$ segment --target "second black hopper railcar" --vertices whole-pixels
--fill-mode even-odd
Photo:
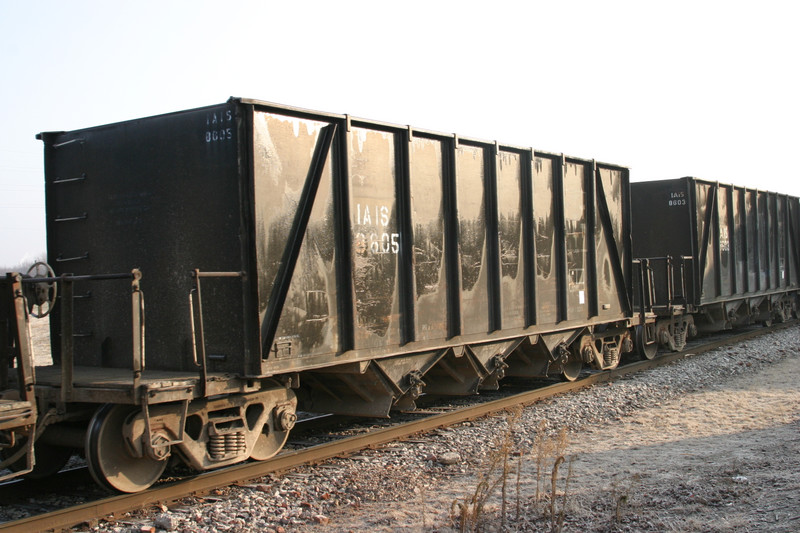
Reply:
[[[644,305],[658,316],[653,332],[654,340],[673,349],[681,349],[688,338],[698,331],[716,331],[758,322],[784,321],[797,313],[800,290],[800,205],[797,197],[688,177],[678,179],[632,183],[633,255],[641,260],[650,277]]]

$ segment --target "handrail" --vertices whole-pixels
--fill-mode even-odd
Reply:
[[[205,397],[207,393],[207,385],[208,369],[203,318],[201,287],[200,278],[242,278],[246,277],[245,272],[204,272],[194,268],[192,275],[194,282],[194,287],[189,295],[190,316],[192,335],[192,349],[195,366],[199,367],[201,380],[202,393],[202,397]],[[199,345],[200,356],[198,361],[198,343]]]
[[[649,259],[646,258],[642,259],[633,259],[632,262],[637,274],[636,278],[637,292],[636,296],[638,299],[638,311],[641,323],[644,323],[648,313],[652,312],[652,282],[650,275]]]
[[[144,299],[143,293],[140,288],[139,282],[141,278],[141,274],[138,270],[134,270],[131,286],[132,310],[132,330],[133,382],[134,393],[135,397],[139,403],[146,403],[146,395],[140,395],[140,387],[141,375],[145,368],[145,332]]]
[[[62,281],[66,280],[71,281],[102,281],[107,280],[134,279],[138,275],[141,280],[141,273],[138,269],[134,269],[129,273],[104,274],[96,275],[83,275],[63,274],[59,276],[49,277],[30,277],[22,279],[22,283],[26,284],[37,283],[49,283]]]
[[[692,256],[669,256],[642,258],[635,260],[641,265],[642,277],[647,276],[647,283],[642,279],[643,291],[645,287],[650,289],[649,301],[644,294],[640,294],[645,308],[649,305],[655,307],[665,307],[670,310],[676,305],[689,304],[688,284],[686,279],[687,273],[687,264],[695,260]],[[655,274],[657,270],[663,273],[666,292],[665,298],[660,300],[656,292]],[[694,278],[692,278],[691,295],[695,294]],[[654,263],[663,263],[663,267],[659,268]],[[679,271],[676,277],[676,266]]]
[[[61,395],[60,399],[62,404],[72,400],[72,395],[74,384],[74,322],[73,303],[75,298],[74,293],[74,283],[88,281],[131,280],[132,302],[132,333],[133,343],[132,364],[134,397],[139,400],[139,390],[141,375],[145,367],[144,328],[144,297],[140,287],[141,273],[137,268],[128,273],[121,273],[90,275],[81,275],[63,274],[59,276],[22,278],[22,284],[52,283],[61,283],[61,293],[60,298],[62,303],[61,316]]]

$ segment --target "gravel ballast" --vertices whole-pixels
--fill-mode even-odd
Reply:
[[[800,397],[795,379],[785,379],[772,390],[768,380],[781,380],[788,372],[800,377],[800,326],[787,329],[585,390],[547,400],[515,413],[505,413],[437,431],[378,449],[273,476],[248,485],[221,489],[207,497],[185,500],[174,507],[157,509],[84,529],[95,531],[208,531],[458,531],[463,518],[469,528],[479,525],[488,531],[548,530],[561,519],[564,531],[792,531],[800,529],[800,477],[798,473]],[[777,407],[743,422],[734,418],[737,400],[750,394],[753,402],[766,402],[772,393]],[[765,432],[757,435],[764,451],[754,450],[736,460],[722,459],[737,437],[753,431]],[[552,466],[559,456],[563,456],[556,479],[556,501],[551,509]],[[474,498],[482,478],[494,491]],[[774,501],[759,500],[764,490],[779,494]],[[777,469],[775,475],[763,477],[754,470]],[[716,405],[713,398],[724,398],[725,405]],[[715,445],[721,462],[715,465]]]

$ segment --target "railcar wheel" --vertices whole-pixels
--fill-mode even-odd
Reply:
[[[263,431],[259,436],[250,455],[252,459],[259,461],[268,459],[276,455],[283,447],[288,437],[288,432],[282,432],[274,431],[265,424]]]
[[[583,366],[583,362],[579,358],[575,357],[571,357],[567,362],[562,365],[562,380],[570,382],[575,381],[579,376]]]
[[[134,456],[128,449],[123,436],[123,428],[127,420],[139,413],[138,407],[123,405],[106,404],[97,410],[89,424],[86,437],[86,457],[91,475],[99,485],[112,490],[131,493],[146,489],[159,479],[167,466],[168,459],[156,460],[144,454],[140,457]]]
[[[635,341],[637,354],[643,359],[651,360],[656,356],[658,349],[658,342],[653,342],[649,344],[646,343],[646,331],[644,326],[637,326],[635,334],[636,334]]]
[[[269,416],[268,420],[264,425],[261,433],[258,437],[250,456],[253,460],[265,460],[270,458],[277,454],[283,447],[288,437],[290,431],[294,426],[297,418],[293,407],[290,409],[284,407],[277,409]]]

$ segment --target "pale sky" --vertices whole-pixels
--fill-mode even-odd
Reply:
[[[0,0],[0,265],[13,265],[45,252],[42,146],[33,136],[40,131],[69,130],[223,102],[232,95],[469,136],[628,166],[633,181],[691,176],[800,196],[800,168],[796,157],[800,140],[800,3],[789,1],[502,1],[266,1],[36,1]]]

